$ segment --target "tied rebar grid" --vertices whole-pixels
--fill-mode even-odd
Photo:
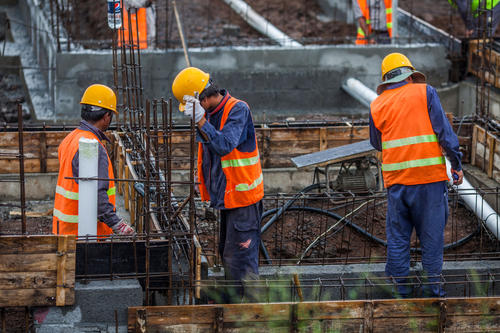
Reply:
[[[353,277],[347,276],[297,279],[285,277],[243,281],[246,296],[235,302],[247,303],[252,302],[266,303],[283,302],[349,300],[371,300],[397,297],[396,291],[398,287],[407,286],[412,290],[411,298],[430,297],[424,294],[424,288],[439,284],[447,294],[448,297],[463,297],[467,298],[491,296],[500,296],[500,274],[491,272],[486,273],[466,272],[461,274],[456,273],[444,274],[437,276],[426,276],[419,274],[415,274],[405,277],[387,277],[367,274],[362,277]],[[208,301],[218,301],[218,295],[228,289],[241,287],[241,281],[221,280],[212,279],[201,281],[202,288],[204,295]],[[401,278],[405,278],[406,282],[397,282]],[[431,278],[436,280],[430,283]]]
[[[385,231],[387,200],[385,192],[370,194],[332,192],[312,193],[317,189],[310,189],[309,193],[304,191],[292,196],[288,195],[267,196],[264,201],[265,210],[262,225],[261,264],[276,265],[339,264],[384,262],[386,258],[386,236]],[[454,188],[449,195],[449,216],[445,231],[445,239],[444,254],[445,260],[483,260],[500,258],[500,244],[483,223],[462,200]],[[499,189],[495,188],[479,189],[479,193],[475,198],[475,208],[481,211],[483,202],[480,197],[493,197],[492,207],[498,211]],[[413,265],[422,259],[418,237],[413,233],[411,241],[411,261]],[[474,196],[468,192],[461,195]]]
[[[387,199],[385,192],[365,193],[338,192],[326,191],[324,184],[314,184],[296,194],[267,195],[264,199],[264,212],[261,227],[261,239],[260,264],[273,266],[292,265],[344,265],[348,264],[385,262],[387,245],[385,227],[386,221]],[[475,196],[474,207],[467,207],[455,188],[450,190],[448,205],[449,213],[445,232],[444,261],[485,260],[500,259],[500,243],[479,218],[473,213],[472,209],[482,211],[483,202],[481,198],[491,198],[490,205],[498,211],[500,188],[478,189],[478,194],[461,192],[462,196]],[[216,258],[210,263],[216,266],[221,262],[217,252],[218,234],[218,223],[216,214],[206,214],[199,217],[196,231],[206,257]],[[421,261],[421,249],[417,236],[413,234],[411,240],[411,266]]]
[[[141,55],[138,40],[134,40],[133,30],[138,31],[137,20],[134,28],[131,22],[131,13],[136,13],[136,9],[129,9],[127,22],[122,23],[128,26],[128,40],[124,37],[125,29],[118,29],[118,38],[113,38],[113,62],[115,89],[119,92],[120,102],[118,108],[123,116],[119,121],[120,140],[123,145],[125,153],[125,167],[130,173],[131,179],[123,179],[124,186],[128,186],[135,195],[132,199],[140,202],[133,211],[136,229],[139,235],[144,235],[146,253],[145,258],[145,276],[146,304],[150,304],[150,291],[157,288],[151,288],[150,251],[157,239],[166,241],[165,249],[168,253],[168,279],[167,296],[169,304],[173,304],[174,290],[170,287],[177,283],[180,287],[184,296],[182,303],[191,305],[193,301],[195,246],[193,235],[195,212],[194,202],[195,132],[194,122],[191,123],[189,138],[185,138],[189,145],[182,156],[175,156],[173,152],[173,127],[172,110],[173,104],[171,99],[145,100],[142,85]],[[173,181],[172,176],[173,163],[189,164],[190,175],[188,181]],[[191,189],[183,201],[174,195],[177,186],[187,186]],[[186,207],[190,210],[188,215],[182,212]]]

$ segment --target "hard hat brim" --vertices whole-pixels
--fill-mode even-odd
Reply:
[[[377,94],[380,95],[385,89],[387,85],[400,82],[406,79],[411,76],[412,76],[413,79],[415,83],[426,83],[426,77],[423,73],[414,70],[414,71],[406,73],[404,73],[384,82],[380,83],[377,88]]]

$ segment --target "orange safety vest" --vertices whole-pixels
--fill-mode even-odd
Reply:
[[[60,165],[55,197],[53,215],[53,233],[57,235],[59,227],[59,234],[74,235],[78,235],[78,206],[79,184],[73,179],[67,179],[64,177],[73,177],[72,164],[73,159],[79,148],[79,138],[96,139],[104,147],[102,143],[94,133],[79,129],[75,129],[62,141],[58,149],[58,157]],[[114,234],[112,229],[102,222],[98,221],[97,232],[97,236]],[[115,207],[115,197],[116,189],[113,181],[109,181],[109,186],[107,192],[110,201]],[[108,178],[114,178],[114,176],[111,162],[108,155]]]
[[[221,157],[221,166],[226,178],[226,185],[224,199],[224,204],[225,208],[229,209],[249,206],[261,200],[264,195],[263,177],[256,138],[255,150],[251,152],[240,152],[237,148],[233,149],[230,153]],[[198,151],[198,159],[197,163],[198,169],[198,180],[200,183],[199,187],[202,201],[206,201],[210,200],[210,196],[205,184],[202,167],[203,151],[203,146],[199,142]],[[232,109],[240,100],[230,97],[224,107],[219,130],[222,130]]]
[[[445,163],[445,159],[430,120],[427,105],[427,84],[410,83],[398,88],[386,90],[371,103],[371,114],[375,127],[381,132],[382,140],[382,169],[384,181],[386,188],[395,184],[410,185],[425,184],[440,181],[448,180]]]
[[[133,43],[137,45],[138,43],[140,49],[145,49],[148,47],[147,40],[147,29],[146,8],[139,8],[136,13],[131,9],[130,22],[132,33]],[[122,47],[122,32],[124,36],[125,47],[128,47],[129,39],[129,27],[128,12],[122,5],[123,11],[122,23],[123,33],[121,29],[118,30],[118,47]]]
[[[390,37],[392,38],[392,0],[384,0],[384,4],[386,9],[386,26]],[[369,31],[370,35],[372,31],[371,24],[369,7],[367,1],[368,0],[357,0],[363,15],[365,17],[367,26],[368,26]],[[357,31],[357,38],[355,44],[358,45],[363,45],[368,44],[368,40],[367,40],[364,32],[359,25]]]

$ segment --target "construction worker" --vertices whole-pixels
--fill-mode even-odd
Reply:
[[[392,0],[352,0],[354,16],[358,23],[357,34],[357,38],[355,44],[359,45],[374,44],[388,44],[391,42],[392,32]]]
[[[173,81],[172,90],[174,95],[180,103],[179,108],[186,115],[194,119],[199,131],[198,162],[198,177],[200,194],[203,201],[210,201],[211,206],[220,210],[220,229],[219,250],[225,269],[226,279],[240,281],[258,276],[258,255],[260,240],[260,226],[263,209],[261,200],[264,195],[263,177],[252,116],[249,107],[246,103],[231,96],[227,90],[219,89],[208,73],[192,66],[181,71]],[[222,300],[226,302],[238,301],[244,291],[239,287],[236,291],[236,298]],[[199,92],[199,98],[193,97]]]
[[[129,23],[128,12],[130,9],[130,25],[132,32],[132,36],[134,44],[138,44],[140,49],[153,48],[156,46],[156,15],[155,6],[152,0],[124,0],[125,5],[123,12],[123,36],[126,43],[129,43]],[[119,42],[119,46],[121,46],[122,33],[119,30],[118,34]]]
[[[487,38],[494,35],[500,22],[500,6],[498,6],[500,0],[447,0],[454,8],[458,9],[460,15],[466,26],[466,37],[478,38],[482,38],[482,31],[480,31],[481,24],[483,23]],[[484,23],[480,22],[484,19]]]
[[[404,284],[409,273],[410,257],[410,238],[414,227],[421,244],[423,270],[430,283],[424,286],[423,294],[439,297],[446,295],[439,282],[443,261],[444,229],[448,214],[447,173],[442,148],[450,161],[456,184],[462,184],[463,175],[458,139],[449,123],[440,103],[436,90],[426,83],[426,76],[416,70],[405,55],[398,53],[391,53],[382,60],[382,82],[377,89],[378,97],[371,103],[370,122],[370,141],[374,148],[382,152],[382,168],[384,184],[387,189],[388,202],[386,223],[387,253],[386,274],[396,280],[398,296],[410,298],[412,290]]]
[[[58,151],[58,157],[60,166],[55,197],[53,215],[53,234],[78,234],[78,180],[65,178],[79,176],[79,138],[95,139],[100,143],[98,157],[98,178],[114,179],[112,165],[103,142],[109,140],[104,133],[112,121],[113,113],[118,114],[116,107],[116,96],[112,89],[104,85],[95,84],[88,87],[81,98],[81,121],[79,127],[66,136],[59,146]],[[97,235],[104,235],[117,234],[124,235],[131,235],[135,231],[117,215],[115,204],[115,186],[113,180],[99,180],[97,196],[98,207],[97,217],[98,215]]]

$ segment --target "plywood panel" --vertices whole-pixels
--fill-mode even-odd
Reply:
[[[11,306],[35,306],[70,305],[74,303],[75,265],[75,255],[76,243],[75,236],[59,235],[48,235],[44,236],[0,236],[0,307]]]

